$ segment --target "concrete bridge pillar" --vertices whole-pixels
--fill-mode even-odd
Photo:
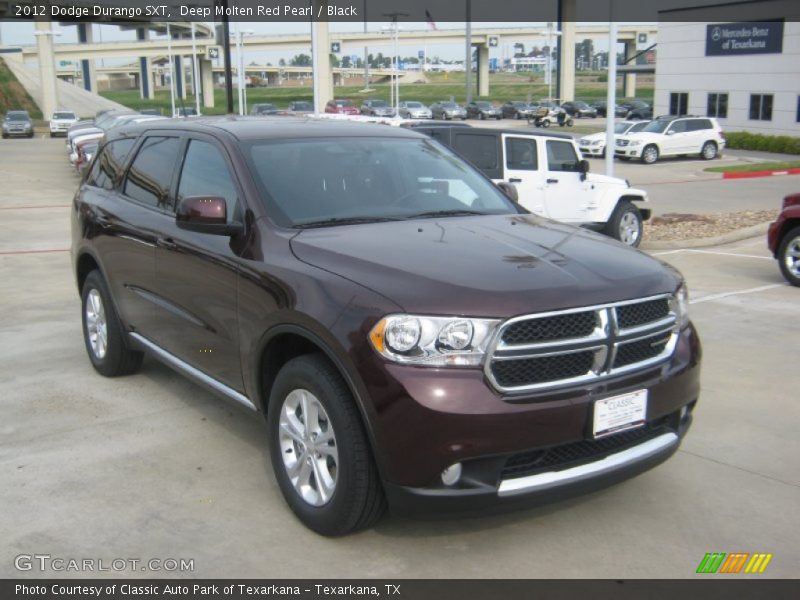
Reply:
[[[312,23],[312,63],[314,83],[314,110],[320,113],[324,112],[325,105],[333,96],[334,89],[333,82],[333,73],[330,62],[330,41],[328,21],[316,20]],[[314,12],[317,14],[319,4],[326,5],[326,0],[314,0]]]
[[[199,57],[201,91],[203,102],[203,106],[206,108],[211,108],[215,106],[214,91],[213,62]]]
[[[83,59],[80,61],[83,86],[86,91],[97,92],[97,84],[95,62],[93,59]],[[77,27],[78,43],[93,43],[94,41],[92,24],[84,23],[80,23]]]
[[[558,54],[558,67],[555,96],[562,102],[574,100],[575,88],[575,66],[576,12],[576,0],[558,0],[558,28],[561,32],[561,36],[557,38]]]
[[[187,97],[185,81],[185,73],[183,67],[183,57],[180,55],[173,55],[173,75],[175,82],[175,90],[176,98],[186,99]]]
[[[53,22],[36,20],[35,25],[35,35],[37,40],[39,71],[41,83],[42,98],[40,106],[44,119],[49,120],[54,112],[58,109],[59,101],[58,97],[57,78],[55,64],[55,55],[53,45]]]
[[[489,48],[488,44],[479,44],[477,47],[477,66],[478,96],[480,97],[484,97],[488,96],[490,92],[489,79]]]
[[[636,73],[626,73],[623,77],[623,97],[635,98],[636,90]],[[630,65],[635,64],[633,57],[637,54],[636,39],[630,41],[626,41],[624,44],[624,53],[626,65]]]
[[[154,85],[152,73],[152,66],[150,57],[139,57],[139,85],[141,98],[149,100],[154,98]],[[141,28],[137,30],[137,40],[141,41],[145,41],[149,40],[149,29]]]

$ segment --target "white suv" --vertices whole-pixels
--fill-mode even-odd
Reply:
[[[50,131],[50,136],[53,137],[58,134],[63,134],[66,136],[68,131],[71,126],[77,123],[78,119],[75,113],[71,111],[58,111],[53,114],[49,123]]]
[[[604,157],[606,146],[606,132],[601,132],[582,137],[579,141],[579,147],[584,157]],[[619,136],[640,131],[650,122],[648,121],[621,121],[614,124],[614,139],[617,139]]]
[[[716,119],[707,117],[685,116],[679,117],[672,116],[668,117],[660,117],[650,122],[639,132],[626,134],[616,139],[615,156],[625,160],[638,157],[643,163],[650,164],[655,163],[661,156],[674,156],[697,155],[704,159],[709,160],[716,158],[725,146],[725,138]]]

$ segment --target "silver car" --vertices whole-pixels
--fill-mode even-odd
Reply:
[[[432,110],[422,103],[417,101],[404,101],[399,103],[399,116],[403,118],[412,119],[432,119]]]

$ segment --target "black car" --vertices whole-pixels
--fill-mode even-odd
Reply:
[[[290,102],[287,108],[287,112],[293,115],[298,115],[309,114],[314,112],[314,108],[312,102],[302,101],[294,101]]]
[[[596,101],[589,105],[597,111],[597,116],[602,117],[607,117],[607,101]],[[627,114],[629,110],[627,107],[619,104],[615,104],[614,112],[614,116],[624,118]]]
[[[644,102],[636,102],[632,103],[631,107],[624,117],[628,120],[649,120],[653,118],[653,111],[652,106]]]
[[[498,120],[502,118],[502,111],[487,101],[472,101],[467,106],[467,118],[476,118],[480,120],[489,119],[496,119]]]
[[[2,130],[2,138],[6,139],[11,136],[22,136],[30,138],[34,137],[34,128],[33,123],[27,111],[23,110],[12,110],[7,112],[0,126]]]
[[[536,108],[535,106],[523,101],[508,101],[501,106],[502,118],[526,119],[532,116]]]
[[[274,104],[268,103],[259,103],[252,105],[250,113],[252,115],[264,116],[267,115],[275,115],[281,112]]]
[[[583,101],[569,101],[562,103],[561,108],[568,114],[576,118],[596,118],[598,115],[598,111]]]

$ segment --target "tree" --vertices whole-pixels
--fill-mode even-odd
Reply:
[[[330,63],[332,67],[339,67],[340,65],[340,61],[337,55],[332,53],[330,55]]]
[[[290,65],[295,66],[311,66],[311,56],[304,54],[298,54],[293,57],[290,62]]]
[[[350,68],[352,67],[351,60],[349,55],[346,55],[342,57],[341,62],[341,67],[344,68]]]
[[[280,67],[284,67],[286,66],[286,62],[285,59],[281,58],[278,63]]]

